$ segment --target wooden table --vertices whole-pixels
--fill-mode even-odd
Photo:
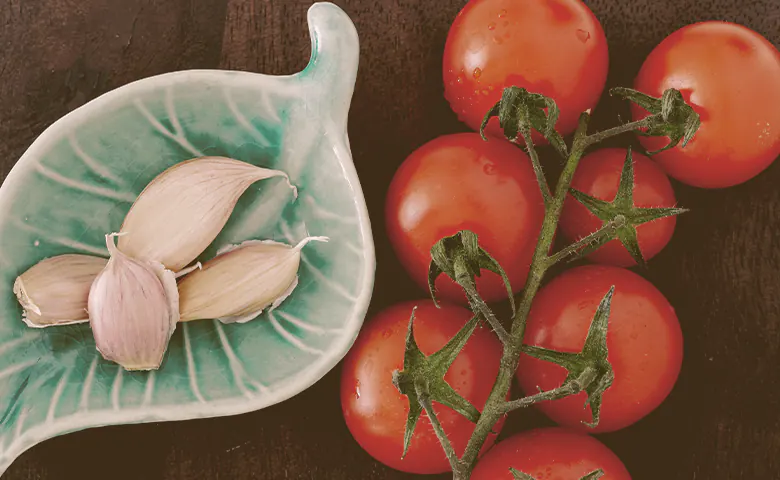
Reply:
[[[685,335],[685,362],[677,387],[661,408],[631,429],[599,437],[624,460],[635,479],[780,479],[780,163],[757,178],[742,186],[721,191],[706,191],[675,184],[680,203],[694,211],[680,218],[675,239],[644,274],[664,292],[677,309]],[[295,73],[307,63],[310,45],[305,17],[311,0],[3,0],[0,4],[0,162],[5,175],[34,138],[56,119],[100,94],[134,80],[169,71],[193,68],[225,68],[277,74]],[[337,369],[307,391],[278,406],[243,416],[173,423],[102,428],[61,437],[39,445],[19,458],[2,479],[167,479],[400,479],[412,477],[387,469],[365,454],[351,437],[341,417]],[[361,37],[361,64],[349,126],[354,156],[373,220],[378,254],[378,274],[371,312],[396,301],[424,296],[407,282],[385,237],[382,215],[385,191],[396,167],[415,148],[438,135],[465,130],[443,100],[440,67],[442,51],[449,25],[465,0],[337,0],[354,19]],[[780,0],[593,0],[587,2],[604,25],[612,50],[609,85],[629,85],[645,56],[664,36],[685,24],[704,19],[734,20],[759,31],[777,46],[780,42]],[[597,128],[616,123],[617,113],[628,114],[623,103],[605,98],[594,123]],[[548,424],[540,414],[530,411],[513,417],[505,432]],[[612,143],[626,145],[632,138],[624,136]]]

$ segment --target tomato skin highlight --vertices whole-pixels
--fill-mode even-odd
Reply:
[[[598,469],[603,470],[604,476],[599,480],[631,480],[630,475],[621,461],[610,449],[594,438],[585,434],[567,429],[553,427],[532,430],[515,435],[499,442],[478,462],[470,480],[510,480],[514,478],[509,469],[512,468],[532,476],[535,480],[577,480]]]
[[[766,169],[780,154],[780,52],[766,39],[750,29],[733,23],[711,21],[686,26],[668,36],[647,57],[635,81],[635,89],[656,97],[669,88],[676,88],[701,117],[701,126],[691,142],[684,148],[678,146],[654,157],[672,177],[689,185],[706,188],[725,188],[748,181]],[[642,144],[651,152],[668,144],[667,137],[639,137]],[[632,104],[634,120],[645,117],[648,112]]]
[[[388,191],[386,205],[386,223],[388,235],[399,259],[415,282],[427,292],[431,247],[443,237],[453,235],[462,230],[470,230],[478,235],[480,245],[500,263],[506,272],[516,293],[523,288],[544,216],[544,205],[530,160],[518,147],[495,139],[484,141],[476,132],[442,136],[424,145],[410,155],[398,169]],[[487,302],[507,299],[506,287],[498,274],[483,270],[476,287]],[[466,305],[466,299],[461,287],[443,274],[437,281],[437,296],[450,301]]]
[[[605,148],[593,152],[583,157],[572,181],[572,188],[606,201],[612,201],[616,196],[627,151],[620,148]],[[674,191],[670,182],[663,170],[649,158],[636,152],[632,152],[634,163],[634,205],[638,207],[675,207],[677,203]],[[568,194],[560,220],[561,231],[568,240],[575,241],[601,228],[603,223],[584,206]],[[670,216],[637,226],[637,238],[645,260],[649,260],[660,252],[671,240],[676,224],[676,217]],[[614,239],[588,256],[589,260],[598,263],[627,267],[637,264],[619,240]]]
[[[430,299],[396,304],[380,312],[367,322],[344,361],[341,377],[341,395],[342,409],[347,426],[355,439],[367,453],[391,468],[411,473],[428,474],[450,471],[450,467],[426,414],[420,416],[407,456],[402,459],[404,429],[408,412],[408,399],[399,392],[392,383],[392,371],[403,369],[404,344],[412,309],[417,306],[414,325],[415,338],[420,349],[424,354],[429,355],[443,347],[472,316],[470,311],[460,306],[443,304],[438,309]],[[478,327],[445,376],[445,380],[460,394],[480,410],[487,400],[499,369],[502,347],[495,335],[487,327]],[[462,454],[475,425],[451,409],[434,402],[436,414],[458,454]],[[484,452],[494,443],[496,436],[490,434],[483,448]],[[498,433],[504,424],[502,419],[493,430]]]
[[[596,106],[605,85],[609,63],[607,42],[601,25],[589,8],[580,0],[470,0],[451,25],[444,52],[443,73],[445,95],[457,117],[474,130],[478,130],[484,116],[500,98],[505,87],[513,86],[524,87],[534,93],[541,93],[554,99],[561,110],[557,128],[562,135],[575,131],[580,112]],[[502,136],[498,121],[493,119],[488,130],[491,135]],[[541,142],[542,138],[534,132],[534,142]]]
[[[593,429],[581,424],[592,420],[590,407],[582,408],[587,398],[585,392],[556,401],[537,404],[538,408],[559,425],[588,432],[610,432],[624,428],[637,422],[659,406],[670,393],[679,375],[683,356],[683,341],[679,322],[673,308],[662,294],[649,282],[631,271],[611,266],[591,265],[572,269],[555,278],[538,292],[529,315],[525,343],[565,352],[580,352],[592,319],[600,302],[613,284],[616,288],[612,304],[607,335],[608,358],[613,367],[615,378],[612,387],[604,393],[599,426]],[[566,369],[522,354],[516,376],[524,392],[532,394],[537,392],[537,386],[547,391],[560,386],[566,378]]]

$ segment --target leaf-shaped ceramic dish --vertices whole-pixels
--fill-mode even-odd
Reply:
[[[371,231],[364,199],[352,161],[347,134],[347,117],[357,71],[359,38],[349,17],[335,5],[320,2],[308,10],[313,49],[310,65],[297,75],[278,77],[227,71],[182,71],[141,80],[108,93],[62,118],[42,134],[19,160],[0,190],[0,474],[21,452],[52,436],[103,425],[179,420],[244,413],[278,403],[306,389],[333,368],[351,346],[364,319],[373,286],[375,262]],[[102,235],[118,230],[133,200],[152,178],[173,164],[200,155],[222,155],[287,172],[301,194],[294,203],[284,182],[276,178],[257,183],[243,196],[228,225],[202,258],[210,258],[220,246],[253,238],[273,239],[293,244],[308,234],[330,236],[330,242],[312,244],[304,250],[298,289],[278,309],[243,325],[224,325],[216,321],[200,321],[178,326],[161,370],[151,373],[129,373],[99,357],[88,324],[32,330],[23,323],[11,286],[16,276],[43,258],[71,252],[107,256]]]

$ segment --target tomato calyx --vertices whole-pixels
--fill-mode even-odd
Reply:
[[[610,94],[619,96],[635,103],[652,114],[647,120],[647,128],[643,130],[637,130],[637,134],[650,137],[655,136],[668,137],[671,141],[661,149],[646,153],[653,155],[675,147],[682,142],[684,148],[691,141],[701,124],[700,117],[691,106],[686,103],[680,91],[673,89],[667,89],[659,99],[629,88],[617,87],[610,90]]]
[[[566,369],[569,373],[561,387],[555,390],[562,390],[569,395],[571,390],[578,390],[574,393],[585,391],[588,397],[584,407],[591,406],[592,422],[583,422],[591,428],[598,426],[603,393],[611,386],[615,378],[612,366],[608,360],[607,336],[608,324],[612,300],[615,290],[613,285],[600,303],[590,327],[582,350],[578,353],[560,352],[539,347],[524,345],[522,349],[525,354],[538,359],[556,364]],[[521,404],[523,399],[506,404],[508,408],[526,406]]]
[[[525,473],[517,470],[513,468],[510,468],[510,472],[512,473],[514,480],[536,480],[532,476]],[[605,475],[604,470],[598,469],[580,478],[579,480],[597,480]]]
[[[487,137],[484,132],[491,118],[498,117],[499,123],[503,130],[504,136],[513,143],[517,143],[518,137],[522,137],[527,149],[544,202],[546,210],[551,206],[553,198],[531,136],[532,129],[542,134],[559,153],[563,159],[569,156],[567,145],[555,127],[561,111],[553,99],[537,93],[530,93],[526,89],[515,86],[511,86],[504,89],[500,100],[486,114],[480,128],[480,133],[483,139],[487,142]]]
[[[570,187],[569,192],[577,201],[585,206],[591,213],[604,222],[602,229],[606,233],[596,238],[582,249],[572,260],[586,256],[615,238],[618,238],[640,267],[646,267],[646,262],[639,246],[636,226],[666,217],[679,215],[689,210],[683,208],[669,207],[644,208],[635,206],[633,193],[635,181],[632,152],[629,146],[621,174],[618,191],[612,202],[608,202]]]
[[[400,393],[408,397],[409,405],[409,412],[406,423],[402,458],[407,454],[418,419],[424,410],[427,414],[448,456],[454,455],[454,451],[439,422],[431,403],[435,401],[452,409],[476,424],[480,416],[479,410],[466,399],[456,392],[443,378],[457,356],[463,348],[478,324],[478,316],[474,317],[440,350],[429,356],[422,353],[417,344],[414,335],[414,324],[415,312],[413,311],[410,317],[405,346],[403,370],[393,372],[392,381]]]
[[[435,282],[441,274],[445,274],[463,288],[472,310],[484,316],[501,341],[505,344],[510,341],[509,334],[478,293],[476,286],[475,278],[481,276],[481,269],[485,269],[501,276],[507,290],[513,315],[516,311],[512,289],[507,274],[497,261],[478,244],[478,236],[473,232],[464,229],[452,236],[442,238],[432,248],[428,279],[430,293],[433,300],[437,305]]]
[[[504,88],[501,99],[486,113],[479,132],[486,141],[485,129],[492,118],[496,116],[506,138],[513,142],[517,141],[520,136],[528,143],[532,129],[536,130],[548,140],[565,159],[568,155],[567,147],[562,137],[556,130],[555,126],[560,115],[560,111],[556,103],[553,99],[537,93],[530,93],[527,89],[515,86]]]

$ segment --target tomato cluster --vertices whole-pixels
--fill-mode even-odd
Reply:
[[[657,288],[636,273],[625,269],[637,263],[618,238],[593,251],[587,258],[596,265],[573,267],[548,283],[535,296],[528,320],[524,343],[563,352],[580,352],[600,300],[614,286],[607,340],[609,361],[615,373],[614,384],[604,393],[600,423],[594,430],[583,426],[592,416],[584,393],[537,405],[560,427],[527,432],[493,444],[503,422],[494,427],[471,478],[478,479],[513,478],[510,467],[538,478],[579,479],[600,468],[608,479],[630,479],[619,458],[587,433],[609,432],[633,425],[659,406],[670,393],[678,377],[683,357],[682,333],[675,311]],[[647,58],[635,80],[635,89],[657,98],[668,88],[676,88],[701,118],[701,127],[685,149],[679,145],[652,156],[633,152],[633,204],[639,208],[674,207],[677,199],[668,176],[697,187],[722,188],[753,179],[780,155],[780,53],[760,35],[744,27],[726,22],[705,22],[681,28],[660,43]],[[399,167],[388,191],[385,214],[389,238],[403,266],[421,289],[427,290],[431,247],[442,238],[466,229],[478,234],[480,245],[502,265],[516,293],[524,286],[545,213],[545,206],[529,156],[503,138],[496,121],[487,125],[488,142],[475,133],[444,135],[420,147]],[[606,38],[599,21],[581,0],[470,0],[452,24],[444,51],[443,74],[445,96],[460,120],[477,131],[485,115],[500,98],[505,87],[518,86],[554,99],[560,108],[559,133],[572,133],[581,111],[595,108],[605,86],[609,61]],[[404,303],[386,309],[367,322],[343,365],[341,392],[343,413],[354,438],[372,456],[395,469],[415,473],[446,472],[451,468],[428,419],[424,413],[406,454],[402,455],[409,403],[392,382],[393,372],[404,368],[405,339],[413,307],[417,306],[414,337],[425,355],[439,350],[473,316],[460,286],[443,274],[436,282],[438,297],[446,302],[437,308],[430,299]],[[456,392],[478,407],[487,400],[500,365],[502,345],[489,328],[479,327],[444,377]],[[595,199],[611,202],[617,195],[628,151],[611,148],[592,151],[582,159],[571,186]],[[522,355],[515,378],[526,395],[558,387],[567,376],[563,367]],[[562,236],[573,242],[599,229],[604,221],[569,195],[558,223]],[[636,240],[643,259],[651,259],[669,243],[676,225],[672,216],[636,226]],[[433,404],[457,455],[463,451],[475,425],[445,405]],[[477,292],[488,302],[505,300],[508,294],[500,275],[484,270],[476,280]],[[640,135],[641,144],[650,152],[663,148],[670,139]],[[649,114],[637,106],[633,111],[636,120]],[[546,142],[534,131],[534,144]]]

